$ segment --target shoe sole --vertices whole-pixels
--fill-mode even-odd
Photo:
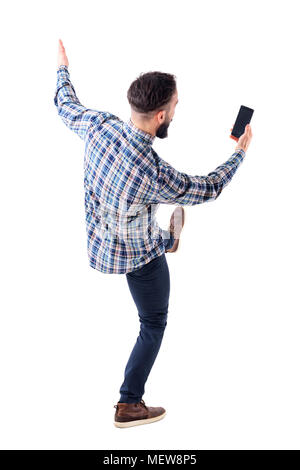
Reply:
[[[122,428],[126,428],[135,426],[140,425],[147,424],[161,420],[166,414],[166,410],[164,413],[158,416],[152,418],[137,420],[125,422],[120,422],[114,421],[114,425],[117,427]]]
[[[166,253],[169,253],[178,252],[180,243],[180,238],[179,239],[175,239],[175,240],[171,249],[166,251]],[[182,225],[180,233],[180,237],[185,224],[186,220],[186,212],[187,211],[183,210],[183,216]]]

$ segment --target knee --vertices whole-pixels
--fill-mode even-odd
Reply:
[[[139,314],[139,317],[141,325],[146,327],[159,329],[163,330],[165,329],[167,325],[168,315],[168,311],[165,311],[165,312],[153,314],[146,314],[148,315],[143,314]]]

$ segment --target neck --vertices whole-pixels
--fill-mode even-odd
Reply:
[[[132,116],[131,115],[131,120],[136,127],[137,127],[141,130],[153,136],[155,136],[155,131],[152,124],[144,122],[141,121]]]

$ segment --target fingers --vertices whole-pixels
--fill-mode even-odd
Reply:
[[[245,127],[244,133],[241,135],[239,139],[245,138],[245,137],[249,139],[253,138],[252,137],[252,132],[251,125],[248,123]],[[233,126],[230,130],[231,131],[233,130]]]
[[[252,132],[250,124],[247,124],[245,127],[245,129],[244,134],[248,136],[248,137],[252,135]]]
[[[250,139],[252,136],[252,130],[250,124],[248,124],[247,127],[246,132],[247,130],[247,135]]]
[[[61,39],[59,39],[59,49],[63,52],[65,52],[65,49],[63,43]]]
[[[67,56],[65,50],[65,48],[61,39],[59,39],[58,42],[58,66],[62,65],[66,65],[68,67],[69,64]]]

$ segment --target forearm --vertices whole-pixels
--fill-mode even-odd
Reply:
[[[237,149],[233,154],[224,164],[220,165],[213,171],[209,173],[204,178],[204,186],[205,190],[204,193],[202,188],[203,182],[203,177],[199,177],[199,181],[196,180],[196,187],[199,186],[199,191],[200,201],[195,204],[200,203],[216,199],[231,180],[240,165],[243,161],[245,156],[245,151],[241,149]]]
[[[59,115],[66,126],[77,134],[81,139],[85,138],[88,129],[93,119],[97,118],[101,113],[96,110],[89,109],[82,105],[76,95],[75,90],[71,82],[67,65],[60,65],[57,70],[57,81],[54,102]]]
[[[241,149],[237,150],[232,155],[224,164],[220,165],[206,176],[194,176],[176,170],[164,160],[160,159],[160,169],[158,199],[157,202],[182,205],[194,205],[203,203],[207,201],[211,201],[216,199],[224,188],[231,180],[237,169],[245,157],[245,152]]]
[[[57,78],[54,102],[57,107],[61,107],[66,103],[73,103],[80,104],[80,103],[76,95],[75,90],[71,82],[68,67],[65,65],[60,65],[57,70]]]

